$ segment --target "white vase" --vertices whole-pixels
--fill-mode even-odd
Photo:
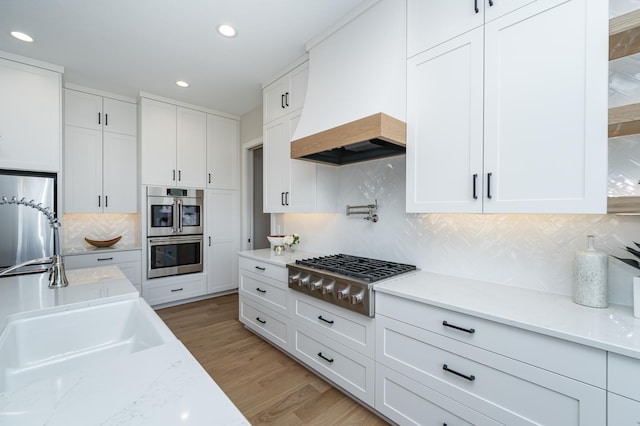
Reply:
[[[608,306],[608,258],[607,254],[595,249],[594,244],[594,236],[588,235],[588,248],[576,252],[574,264],[573,302],[590,307],[605,308]]]
[[[633,309],[634,317],[639,318],[640,318],[640,277],[634,277],[633,280]]]

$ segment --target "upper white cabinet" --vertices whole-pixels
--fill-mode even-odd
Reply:
[[[238,189],[238,184],[239,166],[238,162],[239,154],[239,134],[238,130],[239,124],[238,120],[207,113],[207,188],[226,189]]]
[[[304,63],[273,83],[264,88],[263,106],[264,122],[265,124],[302,108],[304,102],[307,86],[309,70],[308,63]]]
[[[607,154],[606,134],[607,118],[607,4],[593,0],[555,0],[517,1],[503,7],[500,1],[486,2],[478,1],[480,16],[484,10],[484,20],[476,26],[475,11],[470,3],[470,12],[461,11],[463,23],[455,23],[456,17],[433,17],[442,10],[441,3],[410,0],[409,5],[409,56],[424,47],[428,49],[409,58],[407,63],[408,91],[407,114],[407,212],[569,213],[602,213],[606,212]],[[450,34],[450,27],[462,29],[463,33],[455,37]],[[443,9],[456,12],[460,5],[451,5]],[[433,27],[436,36],[430,37],[427,29]]]
[[[61,73],[0,58],[0,168],[60,172],[61,137]]]
[[[64,147],[65,211],[69,213],[137,213],[137,107],[135,103],[123,101],[74,90],[65,89],[65,143]]]
[[[140,102],[141,108],[141,152],[142,184],[149,185],[196,187],[201,188],[205,186],[207,121],[206,113],[199,111],[143,97]]]

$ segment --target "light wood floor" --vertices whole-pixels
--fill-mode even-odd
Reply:
[[[271,424],[288,425],[387,425],[387,423],[348,397],[280,351],[246,329],[238,320],[238,294],[233,294],[206,300],[158,310],[158,314],[253,425]]]

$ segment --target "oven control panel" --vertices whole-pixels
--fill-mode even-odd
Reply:
[[[288,287],[329,303],[372,317],[374,316],[374,310],[372,292],[371,284],[356,281],[352,279],[328,272],[323,272],[292,266],[288,266]]]

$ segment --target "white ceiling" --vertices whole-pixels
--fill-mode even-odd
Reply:
[[[225,112],[241,115],[261,104],[261,84],[303,55],[305,43],[324,30],[364,0],[121,0],[0,0],[0,50],[64,66],[64,81],[117,94],[134,97],[142,91]],[[217,34],[216,26],[221,23],[232,23],[239,32],[235,38],[225,39]],[[11,30],[29,33],[36,41],[30,45],[10,37]],[[175,85],[175,80],[187,80],[192,86],[183,90]]]

